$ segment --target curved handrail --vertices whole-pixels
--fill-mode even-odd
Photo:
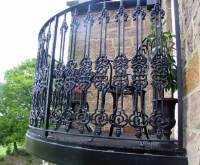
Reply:
[[[46,22],[42,27],[39,32],[38,38],[38,42],[39,41],[41,34],[42,36],[43,30],[44,29],[50,24],[48,23],[52,23],[53,22],[55,17],[59,17],[64,14],[68,12],[72,11],[76,8],[79,9],[86,5],[92,4],[96,4],[105,1],[103,0],[89,0],[86,2],[80,3],[72,6],[60,12],[53,16],[47,21]],[[123,6],[129,6],[131,5],[136,6],[137,2],[137,0],[133,1],[134,0],[124,0],[123,4],[125,5]],[[110,2],[110,0],[105,0],[108,1],[107,7],[108,5],[109,7],[109,1],[111,5],[112,2],[112,6],[119,5],[120,2],[118,1],[114,1]],[[147,4],[146,1],[147,0],[141,0],[141,5],[144,6]]]

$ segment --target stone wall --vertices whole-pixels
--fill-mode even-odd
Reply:
[[[184,146],[186,149],[189,162],[189,165],[200,165],[200,82],[199,84],[200,69],[199,65],[200,63],[199,58],[200,60],[200,31],[199,33],[200,27],[200,0],[179,0],[179,7],[180,31],[181,38],[182,68],[183,92],[183,96],[184,130]]]

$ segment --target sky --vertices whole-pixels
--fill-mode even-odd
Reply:
[[[47,20],[56,14],[63,10],[67,8],[66,4],[66,0],[9,0],[5,0],[1,2],[0,9],[0,82],[3,82],[4,78],[4,72],[9,69],[20,64],[20,63],[26,59],[35,58],[37,57],[38,41],[38,34],[40,29]]]

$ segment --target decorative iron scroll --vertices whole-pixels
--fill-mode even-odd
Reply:
[[[112,85],[116,93],[116,105],[114,110],[113,108],[113,113],[110,115],[109,120],[110,124],[116,127],[116,136],[118,136],[118,138],[121,134],[121,128],[125,126],[128,122],[128,117],[123,108],[123,93],[124,89],[128,84],[128,76],[126,72],[126,71],[128,67],[128,60],[125,54],[124,53],[124,25],[126,20],[127,22],[128,15],[126,11],[124,11],[123,2],[122,0],[121,0],[119,9],[115,16],[116,22],[118,22],[118,54],[114,59],[113,63],[113,67],[115,70],[115,75],[113,76],[113,80]],[[122,40],[122,52],[120,52],[120,16],[122,16]],[[120,94],[121,96],[121,108],[118,112],[118,98]]]
[[[142,134],[141,133],[141,129],[147,126],[148,122],[148,117],[145,113],[144,106],[144,101],[145,97],[144,92],[145,94],[144,89],[147,85],[148,84],[147,79],[147,59],[144,55],[142,50],[143,34],[143,22],[142,22],[145,18],[146,14],[142,8],[140,2],[140,0],[138,0],[137,6],[135,10],[132,15],[133,19],[133,21],[136,21],[136,53],[132,59],[131,61],[132,65],[131,66],[133,70],[132,80],[131,84],[134,88],[134,98],[133,115],[132,113],[129,117],[129,124],[134,127],[136,128],[136,136],[137,138],[141,138]],[[141,40],[140,49],[138,49],[138,17],[140,14],[140,28],[141,26],[140,38]],[[141,103],[141,112],[139,112],[138,107],[138,95],[140,95]]]
[[[77,17],[76,8],[74,14],[74,16],[71,25],[71,38],[70,55],[69,60],[64,71],[65,78],[64,85],[65,92],[66,96],[66,103],[64,106],[64,110],[62,116],[62,121],[65,125],[65,130],[68,132],[71,126],[71,125],[75,118],[75,116],[74,112],[72,108],[72,93],[74,89],[76,84],[75,80],[76,76],[76,70],[77,64],[74,58],[75,56],[75,51],[76,39],[77,29],[78,29],[80,24],[78,19]],[[73,47],[73,57],[72,54],[72,45]]]
[[[94,19],[91,13],[90,6],[89,4],[88,11],[84,20],[85,34],[84,48],[83,57],[79,65],[80,65],[79,74],[78,85],[81,90],[80,106],[79,106],[78,110],[75,114],[76,119],[76,123],[78,123],[79,127],[79,132],[82,133],[84,132],[84,125],[90,122],[90,115],[88,111],[88,107],[86,105],[86,101],[87,91],[88,89],[91,85],[91,78],[92,62],[89,56],[90,50],[90,43],[91,29],[92,25],[93,27]],[[87,56],[86,53],[86,47],[87,33],[88,23],[89,25],[89,32],[88,41],[88,45]]]
[[[151,12],[151,17],[153,20],[155,38],[154,42],[143,38],[143,22],[146,17],[146,14],[141,5],[141,0],[137,0],[137,5],[131,16],[135,25],[135,29],[130,29],[135,32],[135,46],[136,50],[131,59],[128,59],[125,53],[125,24],[128,18],[128,15],[123,5],[123,0],[120,0],[119,8],[115,15],[115,19],[118,29],[117,33],[118,37],[118,41],[117,46],[118,50],[114,59],[109,59],[107,52],[106,54],[107,26],[109,25],[110,17],[106,7],[106,0],[104,0],[103,7],[101,13],[97,19],[100,27],[99,43],[99,51],[95,58],[95,71],[92,71],[92,61],[90,58],[90,46],[91,32],[94,23],[94,19],[89,5],[86,15],[83,21],[84,31],[84,46],[83,55],[78,67],[75,57],[76,50],[76,39],[80,24],[77,15],[76,8],[70,25],[69,54],[68,61],[64,62],[65,39],[68,28],[66,21],[66,14],[61,16],[63,22],[60,28],[60,36],[59,59],[54,68],[54,60],[58,27],[58,20],[61,15],[55,16],[55,33],[53,43],[51,61],[48,68],[47,60],[48,54],[49,43],[51,36],[51,24],[48,29],[43,29],[39,44],[37,61],[36,65],[30,119],[30,124],[36,127],[41,125],[45,118],[45,137],[49,127],[49,123],[47,123],[50,119],[54,126],[53,130],[57,130],[64,123],[66,132],[64,134],[78,134],[73,132],[67,133],[72,128],[72,124],[78,125],[80,134],[84,134],[84,128],[89,126],[93,132],[84,136],[90,136],[92,141],[97,135],[101,135],[104,127],[110,127],[109,139],[115,127],[117,138],[121,135],[122,128],[128,124],[132,127],[136,128],[135,140],[140,142],[149,141],[143,138],[142,130],[144,130],[147,139],[149,139],[147,128],[148,124],[157,130],[157,138],[161,139],[163,130],[169,123],[169,119],[163,108],[164,89],[168,85],[167,74],[167,58],[162,47],[162,29],[157,27],[161,27],[165,12],[161,8],[159,0],[157,0],[155,5]],[[154,92],[153,99],[153,111],[149,117],[145,112],[145,89],[148,84],[147,76],[150,65],[153,71],[151,75],[152,80],[151,83]],[[87,97],[88,91],[92,84],[97,92],[97,98],[94,98],[96,106],[92,107]],[[124,101],[125,95],[132,95],[132,107],[125,112]],[[111,112],[105,108],[105,104],[110,104],[106,99],[107,92],[110,92],[113,100],[113,107]],[[74,100],[74,94],[78,84],[80,91],[80,100]],[[161,108],[158,109],[158,103],[161,99]],[[74,111],[74,106],[78,104],[78,110]],[[93,110],[89,114],[89,104]],[[95,125],[95,129],[93,130],[91,123]],[[131,77],[131,81],[129,85],[129,75]],[[150,141],[159,141],[152,138]],[[128,68],[133,72],[129,74]],[[47,73],[49,69],[48,78],[47,82]],[[155,54],[149,56],[150,52]],[[129,68],[129,61],[132,63]],[[110,70],[110,76],[107,74]],[[123,136],[118,139],[124,139]],[[159,100],[159,93],[161,97]],[[45,30],[47,33],[45,36]]]
[[[37,59],[35,71],[34,82],[32,94],[32,99],[30,115],[30,120],[29,124],[35,126],[35,127],[39,126],[40,127],[41,126],[41,122],[44,121],[44,111],[46,104],[46,94],[47,84],[46,80],[47,72],[47,59],[49,46],[49,42],[51,37],[51,33],[50,26],[51,26],[49,23],[49,28],[46,37],[45,36],[45,31],[42,36],[42,37],[39,41],[39,45]],[[46,49],[44,49],[45,44],[46,42]]]
[[[58,128],[62,121],[62,117],[64,101],[66,98],[64,88],[64,74],[65,68],[63,60],[64,56],[65,40],[66,33],[68,28],[66,21],[66,15],[65,13],[62,25],[60,29],[61,38],[60,47],[60,52],[59,61],[55,69],[54,68],[53,74],[55,78],[55,82],[53,96],[53,107],[52,112],[50,116],[51,120],[54,124],[54,129],[58,129]]]
[[[109,60],[107,59],[106,52],[106,37],[107,27],[107,23],[109,23],[110,18],[109,14],[106,9],[106,3],[104,0],[104,3],[102,11],[99,17],[98,16],[99,24],[101,24],[100,35],[100,46],[99,55],[96,60],[95,63],[95,67],[96,73],[93,80],[95,88],[98,89],[97,98],[97,102],[95,111],[91,116],[91,121],[96,127],[96,134],[99,135],[102,133],[101,129],[108,121],[108,115],[109,114],[105,113],[104,105],[105,99],[105,89],[108,85],[109,84],[108,81],[107,71],[109,68]],[[102,33],[103,19],[105,22],[105,28],[104,35],[105,33],[104,40],[104,50],[103,54],[101,49],[102,41]],[[99,100],[99,95],[101,91],[101,99],[100,108],[98,112]]]
[[[167,58],[164,53],[163,51],[162,42],[162,28],[161,30],[162,24],[161,19],[163,19],[165,13],[163,9],[161,9],[161,6],[158,0],[157,0],[155,5],[153,9],[151,11],[151,17],[153,21],[155,28],[155,47],[156,51],[151,60],[151,67],[153,68],[152,81],[152,85],[155,90],[155,96],[154,100],[156,103],[155,110],[154,108],[153,112],[150,117],[150,125],[153,127],[157,128],[157,135],[156,135],[158,139],[161,139],[162,135],[162,129],[169,124],[169,119],[166,113],[163,109],[164,88],[167,87],[168,83],[166,71],[167,71]],[[161,109],[158,109],[158,93],[161,92]],[[157,27],[157,13],[158,15],[158,23],[160,28],[158,30]],[[161,39],[158,41],[159,37]]]

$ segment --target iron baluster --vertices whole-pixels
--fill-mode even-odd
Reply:
[[[46,77],[47,79],[47,59],[48,55],[49,43],[51,37],[51,33],[50,26],[51,26],[49,23],[49,28],[47,34],[45,38],[46,44],[46,48],[44,52],[44,54],[42,54],[42,63],[40,77],[41,80],[40,85],[40,106],[39,104],[40,111],[38,115],[38,125],[40,128],[41,124],[41,121],[44,121],[44,111],[46,107],[45,108],[46,104],[46,96],[47,82]]]
[[[51,117],[52,122],[54,122],[54,129],[58,129],[58,128],[62,121],[63,106],[65,97],[64,84],[64,72],[65,68],[63,60],[64,56],[65,40],[66,33],[68,29],[68,27],[66,21],[66,14],[65,12],[62,25],[60,29],[61,38],[60,51],[59,61],[56,67],[53,71],[53,74],[56,79],[55,78],[54,93],[54,99],[53,97],[54,103],[52,112]]]
[[[80,105],[76,114],[75,115],[76,119],[76,123],[78,123],[79,127],[79,132],[82,133],[84,132],[84,127],[90,120],[90,115],[88,111],[88,107],[86,105],[87,90],[91,85],[91,78],[92,62],[89,56],[90,46],[91,29],[92,25],[93,27],[94,19],[91,13],[90,6],[89,4],[88,9],[86,16],[84,20],[85,34],[84,48],[83,57],[81,61],[80,62],[79,76],[78,81],[78,85],[81,90]],[[86,51],[87,33],[87,29],[89,23],[88,47],[87,51],[87,55],[86,56]]]
[[[36,126],[37,124],[40,128],[41,122],[40,117],[38,117],[42,114],[40,114],[42,110],[41,103],[42,105],[42,87],[41,89],[42,85],[41,87],[42,75],[43,75],[42,70],[42,61],[43,57],[45,54],[44,46],[46,41],[45,34],[45,29],[42,31],[44,31],[42,35],[42,37],[40,41],[40,45],[39,56],[40,61],[38,65],[38,78],[36,92],[36,119],[37,123]]]
[[[180,38],[180,34],[179,17],[179,12],[178,1],[174,1],[174,8],[175,26],[176,40],[176,44],[177,62],[177,68],[178,92],[178,149],[179,151],[183,151],[183,111],[182,88],[182,79],[181,56],[181,49],[180,42],[181,44]]]
[[[77,65],[77,64],[74,58],[74,55],[72,57],[72,47],[73,45],[74,49],[73,53],[75,53],[75,44],[77,43],[73,42],[76,38],[76,33],[80,23],[77,17],[76,9],[75,8],[74,15],[71,25],[71,38],[70,53],[69,60],[64,71],[65,77],[64,86],[66,98],[65,102],[64,109],[62,116],[62,121],[65,125],[65,130],[68,132],[71,126],[71,125],[75,118],[74,113],[72,107],[72,93],[76,84],[75,79],[75,72]]]
[[[133,19],[136,23],[136,53],[132,59],[131,61],[132,65],[130,66],[133,68],[133,72],[131,85],[134,87],[133,100],[133,109],[133,114],[130,115],[129,120],[129,124],[134,127],[136,128],[136,136],[137,138],[141,138],[142,134],[141,133],[141,129],[146,127],[148,123],[148,117],[145,113],[144,106],[144,89],[147,85],[148,84],[147,79],[147,59],[144,55],[142,50],[143,36],[142,31],[143,33],[143,22],[142,22],[145,18],[146,14],[142,8],[140,2],[140,0],[138,0],[137,6],[135,10],[132,15]],[[141,43],[139,48],[138,46],[138,38],[139,40],[138,33],[138,17],[140,14],[140,35]],[[140,104],[141,112],[138,111],[138,96],[140,95],[141,102]]]
[[[66,33],[68,29],[68,26],[66,22],[66,12],[64,15],[64,19],[62,25],[60,29],[61,38],[60,51],[59,61],[62,61],[63,63],[64,53],[65,43],[65,39]]]
[[[161,140],[163,127],[167,126],[169,123],[169,119],[167,116],[166,112],[164,112],[163,108],[164,88],[167,87],[168,83],[166,71],[167,71],[167,58],[163,52],[162,33],[162,23],[161,21],[164,17],[165,13],[163,9],[161,9],[161,6],[159,0],[157,0],[155,5],[153,9],[151,11],[151,17],[153,20],[155,32],[156,53],[152,55],[151,62],[151,67],[153,68],[152,81],[152,86],[157,90],[153,90],[157,93],[155,94],[156,98],[154,101],[156,105],[154,110],[150,117],[150,123],[153,127],[157,128],[157,135],[156,135],[159,140],[160,138]],[[158,93],[161,93],[161,109],[158,110]],[[159,22],[157,23],[157,14],[158,16],[158,20]],[[157,30],[157,24],[160,26]]]
[[[36,128],[38,124],[38,117],[40,113],[40,91],[41,75],[41,67],[42,57],[44,50],[45,39],[45,35],[44,30],[41,37],[39,40],[38,56],[37,54],[38,59],[36,65],[35,77],[34,82],[32,94],[32,104],[30,120],[30,125],[34,125]]]
[[[118,55],[114,58],[113,65],[113,69],[115,69],[115,75],[113,76],[113,80],[112,85],[116,93],[116,105],[114,109],[113,108],[113,113],[110,115],[109,120],[109,121],[111,125],[116,127],[116,136],[118,136],[118,138],[121,134],[121,128],[125,126],[128,122],[128,117],[123,108],[123,93],[124,89],[128,84],[128,75],[126,74],[126,70],[128,67],[128,60],[124,53],[124,24],[126,20],[127,22],[128,15],[126,11],[124,11],[123,2],[124,1],[120,0],[120,6],[118,11],[115,16],[116,21],[118,24]],[[122,52],[120,52],[120,16],[123,18],[122,23]],[[118,112],[118,100],[120,94],[121,96],[121,108]]]
[[[103,6],[102,12],[98,18],[100,26],[100,38],[99,55],[96,60],[95,63],[95,67],[96,73],[94,77],[94,87],[98,89],[97,98],[97,102],[95,111],[91,116],[91,121],[96,127],[94,133],[95,134],[99,135],[102,133],[101,129],[108,121],[108,114],[106,113],[105,112],[104,106],[106,89],[109,83],[108,82],[107,70],[109,69],[109,60],[107,59],[106,52],[106,37],[107,27],[107,23],[109,23],[110,18],[109,14],[106,9],[106,1],[104,1]],[[103,42],[104,47],[103,54],[102,51],[102,46],[101,48],[102,42],[102,30],[103,22],[106,22],[105,23],[104,28],[105,26],[104,33],[104,44]],[[99,97],[99,94],[101,91],[101,97],[100,108],[98,112]]]

